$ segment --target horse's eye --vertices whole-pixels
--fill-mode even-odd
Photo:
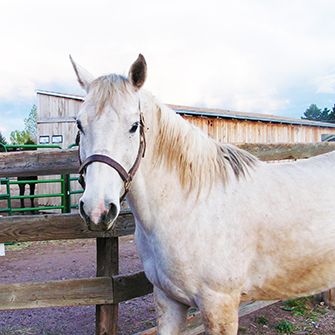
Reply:
[[[136,131],[139,125],[139,122],[135,122],[132,126],[130,130],[128,131],[131,133],[137,132]]]

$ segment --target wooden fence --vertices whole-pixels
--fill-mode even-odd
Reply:
[[[0,310],[8,310],[46,307],[69,306],[96,305],[96,334],[116,334],[118,307],[118,303],[151,293],[153,288],[142,272],[124,275],[119,275],[118,237],[134,233],[134,221],[131,212],[121,212],[114,229],[108,232],[92,232],[87,230],[78,214],[64,214],[0,217],[0,243],[11,242],[42,241],[50,240],[95,238],[97,248],[96,263],[96,278],[85,278],[43,282],[4,284],[0,285]],[[0,177],[61,174],[76,173],[79,164],[76,150],[57,151],[0,153]],[[264,160],[300,159],[335,150],[335,143],[319,143],[317,144],[298,144],[268,145],[246,144],[240,146]],[[198,314],[188,320],[189,327],[183,334],[199,334],[204,330]],[[244,304],[240,308],[240,316],[245,315],[274,302],[257,302]],[[140,334],[155,334],[155,329],[152,329]]]

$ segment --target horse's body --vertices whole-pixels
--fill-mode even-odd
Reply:
[[[136,62],[130,71],[129,80],[117,76],[102,77],[92,82],[86,79],[74,64],[79,81],[89,93],[78,118],[82,132],[81,153],[82,159],[98,152],[112,157],[129,169],[136,156],[138,145],[138,138],[128,133],[132,120],[138,117],[138,100],[146,123],[146,152],[128,194],[128,200],[136,220],[136,241],[143,262],[146,275],[154,285],[158,311],[159,334],[178,334],[184,322],[188,306],[197,306],[202,313],[207,333],[236,335],[238,326],[238,307],[241,301],[254,300],[271,300],[308,295],[335,286],[335,210],[333,204],[335,192],[335,152],[303,161],[281,164],[266,164],[247,153],[235,147],[217,143],[162,104],[149,94],[139,89],[143,85],[137,85],[139,73]],[[89,225],[111,228],[119,210],[118,198],[123,193],[123,185],[117,172],[107,165],[95,162],[88,167],[86,173],[86,189],[81,201],[81,213]],[[110,97],[101,105],[102,90],[107,89]]]

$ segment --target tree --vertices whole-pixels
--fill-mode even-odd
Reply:
[[[3,151],[4,151],[4,149],[2,145],[1,144],[7,144],[6,138],[1,134],[1,131],[0,133],[0,152]]]
[[[311,104],[306,110],[302,119],[312,120],[324,122],[335,123],[335,104],[331,110],[328,108],[327,107],[322,110],[315,104]]]
[[[328,122],[333,123],[335,123],[335,104],[329,114],[328,118]]]
[[[7,144],[6,138],[1,134],[1,131],[0,134],[0,143],[5,144]]]
[[[324,108],[320,114],[319,121],[328,122],[329,122],[329,121],[330,111],[331,113],[330,109],[326,108]]]
[[[15,130],[10,133],[10,140],[12,144],[25,144],[27,141],[35,143],[30,134],[28,131],[24,130],[23,131]]]
[[[320,108],[315,104],[311,104],[306,110],[304,113],[304,116],[302,116],[302,119],[313,120],[320,120],[321,113],[322,113]]]
[[[37,136],[37,106],[35,105],[33,105],[29,114],[27,118],[24,119],[25,129],[25,131],[29,132],[31,140],[32,139],[36,144]]]
[[[37,137],[37,109],[36,105],[33,105],[29,113],[27,118],[24,119],[25,129],[21,131],[19,130],[12,131],[10,135],[10,140],[12,144],[24,144],[28,142],[36,143]]]

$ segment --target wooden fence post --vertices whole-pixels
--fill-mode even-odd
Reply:
[[[119,244],[118,237],[113,237],[109,238],[96,238],[97,254],[97,277],[106,276],[112,277],[113,275],[117,275],[119,271]],[[108,304],[104,305],[96,305],[96,335],[117,335],[118,311],[118,304]]]
[[[335,288],[322,292],[321,294],[316,295],[316,299],[318,299],[317,303],[318,302],[323,301],[328,307],[335,308]]]

